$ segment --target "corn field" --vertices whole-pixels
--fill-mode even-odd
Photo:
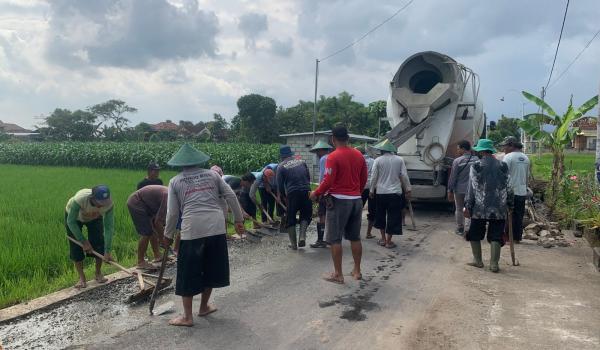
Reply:
[[[76,166],[81,167],[106,168],[144,169],[150,161],[157,161],[163,167],[180,146],[181,142],[165,142],[153,143],[131,142],[87,142],[83,143],[70,142],[66,143],[26,143],[0,144],[0,163],[11,164],[63,166]],[[192,145],[211,156],[210,165],[218,164],[228,174],[242,174],[250,170],[257,170],[266,164],[278,161],[278,145],[272,145],[235,143],[196,143]]]

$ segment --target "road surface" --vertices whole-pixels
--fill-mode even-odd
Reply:
[[[130,290],[136,281],[91,295],[9,325],[0,326],[0,335],[7,349],[28,348],[153,349],[594,349],[600,348],[600,274],[593,269],[590,250],[582,240],[571,237],[573,247],[545,249],[531,242],[516,246],[521,266],[510,266],[509,250],[503,248],[499,275],[465,265],[470,259],[470,246],[453,232],[452,214],[443,211],[420,208],[417,213],[418,232],[405,230],[405,235],[396,240],[398,247],[391,250],[378,246],[375,240],[363,240],[363,281],[353,281],[348,275],[345,286],[321,281],[320,276],[331,269],[329,250],[302,249],[297,252],[287,251],[285,236],[254,243],[234,244],[231,249],[232,271],[232,286],[215,291],[213,302],[220,310],[205,318],[196,317],[194,328],[169,327],[166,322],[175,314],[147,317],[147,304],[129,308],[118,301],[124,290]],[[180,312],[180,301],[171,291],[158,300],[157,305],[172,300]],[[346,244],[343,266],[346,274],[351,271],[351,255]],[[484,257],[489,258],[489,246],[484,243]]]

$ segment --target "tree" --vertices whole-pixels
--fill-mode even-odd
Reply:
[[[572,96],[566,112],[562,115],[559,115],[543,100],[527,92],[523,91],[523,95],[541,108],[542,112],[530,114],[525,116],[523,121],[518,122],[522,129],[529,135],[540,141],[542,145],[547,147],[552,151],[553,159],[553,165],[551,177],[550,198],[550,207],[551,211],[555,208],[558,197],[558,188],[560,181],[564,174],[564,150],[566,146],[570,144],[578,130],[571,127],[574,122],[590,110],[598,103],[598,94],[590,99],[576,109],[573,108],[572,101]],[[542,125],[549,125],[553,126],[553,131],[545,131]]]
[[[369,118],[369,123],[371,126],[365,131],[364,135],[366,135],[379,138],[384,136],[387,132],[391,130],[391,126],[387,120],[387,102],[383,100],[377,100],[379,101],[371,102],[367,107]]]
[[[213,116],[213,120],[206,123],[205,122],[205,126],[210,133],[212,140],[216,142],[224,142],[228,140],[229,134],[229,125],[226,119],[219,114],[215,113]]]
[[[88,109],[92,114],[101,119],[102,119],[105,124],[103,130],[105,139],[114,140],[120,139],[123,132],[129,121],[124,115],[127,113],[136,113],[137,109],[128,105],[123,101],[114,99],[93,106]],[[108,125],[109,121],[112,125]]]
[[[93,139],[97,133],[100,124],[96,124],[97,117],[93,114],[87,111],[77,110],[73,112],[67,109],[62,109],[56,108],[52,114],[44,119],[46,126],[37,129],[44,138],[61,141],[65,140],[80,141],[89,141]]]
[[[244,95],[238,99],[237,104],[239,110],[237,115],[233,118],[232,123],[233,129],[237,137],[240,141],[256,143],[270,143],[275,142],[278,138],[278,129],[275,118],[276,108],[276,103],[272,98],[256,94]]]
[[[487,138],[493,140],[495,144],[502,141],[509,136],[513,136],[520,140],[520,128],[519,123],[520,119],[514,118],[510,118],[502,115],[496,123],[495,129],[489,131]]]

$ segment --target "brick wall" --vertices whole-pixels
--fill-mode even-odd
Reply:
[[[291,147],[295,154],[300,156],[307,164],[311,175],[311,181],[318,182],[319,170],[319,165],[316,158],[316,155],[309,151],[312,147],[313,143],[312,139],[312,135],[307,135],[303,136],[294,136],[286,138],[286,143]],[[317,135],[315,143],[320,140],[327,141],[328,137],[324,135]]]

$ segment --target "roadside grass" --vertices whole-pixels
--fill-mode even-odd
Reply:
[[[0,308],[26,301],[75,284],[77,276],[72,263],[69,259],[69,252],[64,225],[65,202],[81,188],[89,188],[98,184],[105,184],[110,187],[115,205],[115,234],[113,244],[113,256],[120,263],[126,266],[135,266],[138,236],[134,229],[126,204],[127,198],[135,189],[137,184],[145,175],[144,171],[63,167],[0,165],[0,242]],[[85,260],[85,270],[88,280],[93,278],[94,268],[93,259],[89,258]],[[161,171],[161,177],[166,185],[176,173],[172,171]],[[107,274],[117,270],[105,264],[102,271]],[[228,232],[233,234],[233,229],[230,225]]]
[[[579,175],[582,175],[594,173],[595,154],[591,153],[565,153],[565,173],[568,174],[573,172]],[[543,154],[541,158],[536,155],[528,155],[533,165],[533,174],[535,178],[539,178],[549,180],[551,176],[552,166],[552,154]]]

